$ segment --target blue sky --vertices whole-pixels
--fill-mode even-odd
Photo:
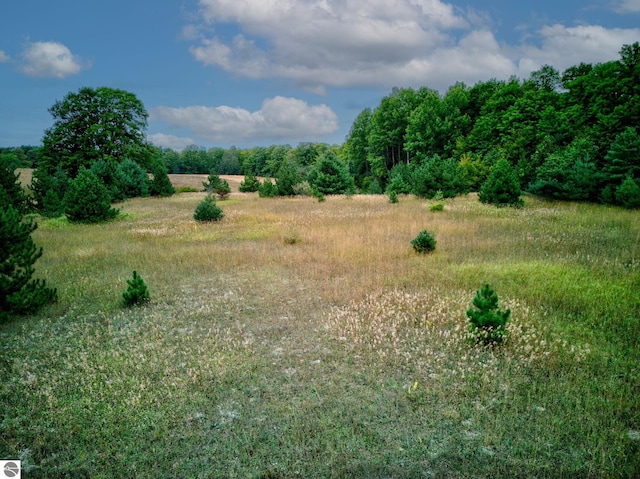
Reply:
[[[180,149],[188,145],[244,147],[312,141],[342,144],[355,117],[366,107],[375,108],[392,87],[430,87],[443,92],[458,80],[471,84],[493,78],[505,79],[512,75],[524,78],[546,63],[561,71],[582,61],[594,63],[617,59],[621,45],[640,41],[640,0],[549,0],[527,1],[501,0],[207,0],[22,0],[1,2],[0,11],[0,146],[40,145],[44,130],[53,124],[48,108],[67,94],[84,86],[121,88],[137,95],[149,113],[148,137],[155,145]]]

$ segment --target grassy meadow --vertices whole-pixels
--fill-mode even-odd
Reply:
[[[273,478],[318,477],[393,478],[633,477],[640,473],[640,223],[638,212],[578,203],[549,203],[526,197],[524,209],[498,208],[480,204],[474,194],[447,201],[443,212],[430,212],[427,201],[405,196],[392,205],[386,196],[260,199],[256,194],[238,193],[239,178],[228,177],[234,193],[218,203],[226,215],[220,223],[196,224],[192,214],[205,193],[182,193],[166,199],[146,198],[124,202],[118,219],[102,225],[76,225],[61,219],[39,219],[33,238],[44,250],[35,272],[58,290],[59,302],[35,315],[0,325],[0,371],[1,379],[0,458],[21,459],[25,478]],[[489,282],[499,295],[501,306],[512,309],[507,342],[493,351],[470,342],[466,314],[476,290]],[[152,298],[147,306],[123,309],[122,294],[134,268],[144,278]],[[424,228],[437,237],[436,251],[425,256],[414,253],[409,242]],[[172,176],[175,186],[200,186],[206,176]]]

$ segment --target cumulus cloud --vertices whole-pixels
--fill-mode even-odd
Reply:
[[[560,71],[581,62],[590,63],[597,63],[609,61],[618,58],[621,47],[625,44],[630,44],[640,39],[640,29],[609,29],[599,26],[586,26],[568,27],[561,25],[545,26],[539,33],[542,40],[541,47],[526,46],[519,49],[519,67],[518,76],[524,78],[544,64],[552,65]]]
[[[619,13],[640,13],[640,0],[616,0],[613,6],[615,11]]]
[[[0,50],[0,63],[5,63],[10,61],[10,58],[4,51]]]
[[[248,139],[288,140],[288,141],[318,138],[336,131],[338,127],[336,114],[326,105],[310,105],[303,100],[278,96],[264,101],[260,110],[252,112],[245,109],[226,106],[209,107],[205,106],[171,107],[157,107],[150,110],[150,121],[163,121],[171,125],[189,129],[196,136],[201,139],[229,144]]]
[[[68,47],[58,42],[32,42],[27,44],[22,53],[22,60],[21,71],[27,75],[37,77],[50,77],[62,79],[68,76],[77,74],[84,68],[89,67],[80,58],[72,54]]]
[[[328,87],[355,87],[428,86],[442,91],[458,80],[473,84],[478,81],[515,75],[524,78],[544,64],[551,64],[560,70],[580,62],[597,62],[615,59],[622,44],[638,40],[638,29],[608,29],[598,26],[576,26],[552,25],[542,28],[520,45],[508,45],[498,41],[488,27],[491,23],[486,14],[473,9],[463,10],[439,0],[222,0],[200,0],[200,28],[194,22],[188,26],[193,43],[190,50],[194,58],[206,65],[214,66],[236,75],[255,79],[280,78],[291,80],[299,86],[321,94]],[[640,7],[640,0],[619,0],[619,7],[631,12]],[[229,24],[234,25],[233,33],[225,36]]]
[[[159,147],[169,148],[178,151],[180,151],[187,147],[196,143],[193,139],[186,137],[181,137],[162,133],[148,134],[147,138],[150,142]]]
[[[452,43],[447,31],[468,28],[468,22],[456,13],[453,7],[438,0],[354,0],[347,2],[320,0],[200,0],[202,19],[210,24],[234,23],[240,26],[240,32],[232,38],[225,39],[218,35],[202,39],[189,50],[196,59],[207,65],[213,65],[233,73],[252,78],[280,77],[292,79],[302,86],[313,89],[329,86],[389,85],[389,79],[378,74],[391,72],[395,69],[413,70],[413,60],[424,58],[425,53]]]

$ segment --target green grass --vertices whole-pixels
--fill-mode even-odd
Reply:
[[[22,459],[24,477],[257,478],[322,477],[633,477],[640,469],[640,249],[640,225],[636,213],[608,207],[527,200],[524,209],[498,209],[480,204],[474,196],[448,200],[446,210],[435,216],[423,201],[407,197],[394,206],[383,196],[330,197],[320,204],[313,198],[260,199],[254,194],[236,194],[219,204],[226,216],[220,223],[200,225],[191,218],[204,193],[186,193],[166,199],[138,199],[123,203],[123,217],[104,225],[74,225],[60,219],[42,220],[33,237],[45,250],[35,272],[58,290],[61,301],[38,314],[0,325],[0,458]],[[497,292],[502,306],[512,308],[508,338],[498,351],[482,349],[469,340],[466,312],[477,289],[488,281]],[[144,278],[152,298],[148,306],[122,309],[121,296],[134,269]],[[437,249],[427,256],[414,253],[409,241],[425,227],[437,238]]]

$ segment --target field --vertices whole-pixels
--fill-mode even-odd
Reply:
[[[407,196],[392,205],[385,196],[265,199],[237,192],[239,178],[229,178],[234,193],[219,204],[226,217],[219,223],[197,224],[192,215],[204,193],[182,193],[167,199],[136,199],[121,204],[121,217],[105,225],[73,225],[63,219],[41,220],[33,236],[45,252],[36,265],[36,274],[58,289],[59,302],[36,315],[0,325],[1,424],[0,458],[21,459],[25,478],[248,478],[335,477],[379,478],[466,477],[635,477],[640,471],[640,222],[637,212],[587,204],[549,203],[526,197],[524,209],[500,209],[480,204],[474,195],[447,201],[443,212],[430,212],[428,202]],[[470,342],[466,314],[475,292],[487,282],[497,291],[502,306],[512,309],[508,338],[500,348],[487,349]],[[152,300],[146,307],[122,308],[122,292],[135,269],[148,285]],[[436,251],[425,256],[414,253],[409,242],[424,228],[437,237]],[[173,177],[175,185],[199,187],[206,176]]]

